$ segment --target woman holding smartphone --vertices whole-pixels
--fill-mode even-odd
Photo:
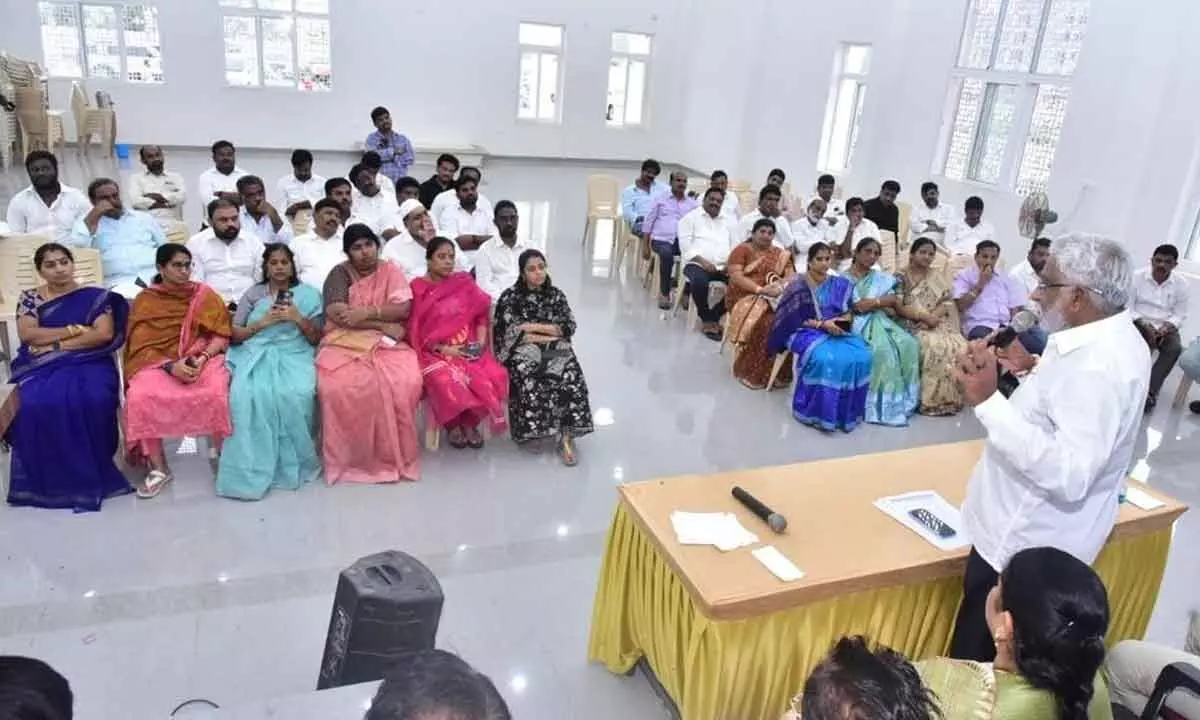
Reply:
[[[864,416],[872,363],[871,351],[862,338],[850,332],[853,287],[847,279],[829,273],[833,250],[825,243],[816,243],[808,249],[806,273],[795,278],[781,296],[767,344],[768,354],[791,351],[797,358],[797,380],[793,400],[793,414],[799,422],[828,431],[838,430],[849,432],[861,422]]]
[[[489,336],[491,297],[479,288],[469,273],[455,271],[456,243],[444,237],[435,237],[426,245],[427,274],[412,281],[413,308],[409,323],[409,333],[419,357],[425,385],[426,401],[438,426],[447,428],[450,444],[456,448],[480,448],[485,444],[479,426],[486,420],[495,434],[508,428],[503,405],[508,396],[508,372],[493,356]]]
[[[222,496],[247,500],[259,500],[274,488],[294,490],[320,476],[321,466],[313,440],[316,388],[315,347],[321,336],[323,305],[320,291],[299,282],[292,250],[280,242],[267,245],[262,258],[264,282],[252,286],[239,301],[232,328],[233,345],[227,353],[226,363],[233,378],[229,395],[234,434],[225,441],[217,476],[217,493]]]

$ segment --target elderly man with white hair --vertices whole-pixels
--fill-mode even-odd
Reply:
[[[996,649],[984,615],[988,595],[1011,556],[1025,548],[1055,546],[1090,564],[1095,560],[1115,523],[1120,495],[1133,454],[1150,376],[1150,353],[1132,322],[1129,308],[1134,278],[1130,257],[1118,242],[1098,236],[1074,233],[1056,239],[1032,297],[1043,310],[1043,327],[1052,334],[1040,359],[1027,354],[1018,341],[999,351],[982,340],[971,342],[954,372],[966,399],[987,431],[987,443],[970,479],[962,510],[963,526],[973,543],[964,578],[964,599],[959,609],[950,656],[989,663]],[[1009,398],[997,390],[1000,368],[1023,378]]]

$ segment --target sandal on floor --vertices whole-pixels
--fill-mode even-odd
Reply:
[[[471,428],[466,433],[466,441],[468,446],[474,449],[480,449],[484,447],[484,439],[478,428]]]
[[[152,470],[147,475],[143,484],[137,487],[136,493],[139,498],[146,499],[155,498],[172,479],[172,474],[157,470]]]
[[[560,440],[558,446],[558,453],[564,465],[568,467],[575,467],[578,463],[578,458],[570,438],[564,435]]]
[[[721,330],[717,329],[712,330],[707,330],[702,333],[707,338],[713,341],[720,342],[722,339],[723,334]]]
[[[447,434],[449,443],[453,448],[460,449],[466,448],[468,443],[464,436],[461,428],[451,428]]]

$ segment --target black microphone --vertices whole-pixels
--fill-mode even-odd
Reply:
[[[787,519],[782,515],[775,512],[748,492],[736,485],[732,490],[732,494],[742,505],[765,523],[776,533],[783,533],[787,526]]]
[[[989,347],[995,347],[1001,349],[1006,348],[1021,334],[1037,326],[1039,320],[1036,314],[1026,309],[1022,309],[1015,313],[1009,324],[995,333],[987,343]]]

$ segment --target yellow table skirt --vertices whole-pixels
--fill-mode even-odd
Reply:
[[[961,594],[961,576],[855,593],[751,619],[734,621],[712,621],[699,612],[685,586],[620,503],[610,528],[594,606],[588,654],[616,674],[628,673],[643,655],[663,686],[674,700],[684,720],[778,720],[817,662],[841,635],[863,634],[916,660],[947,653]],[[1095,566],[1110,593],[1111,619],[1108,643],[1144,636],[1165,568],[1172,530],[1168,527],[1158,531],[1114,538],[1103,550]]]

